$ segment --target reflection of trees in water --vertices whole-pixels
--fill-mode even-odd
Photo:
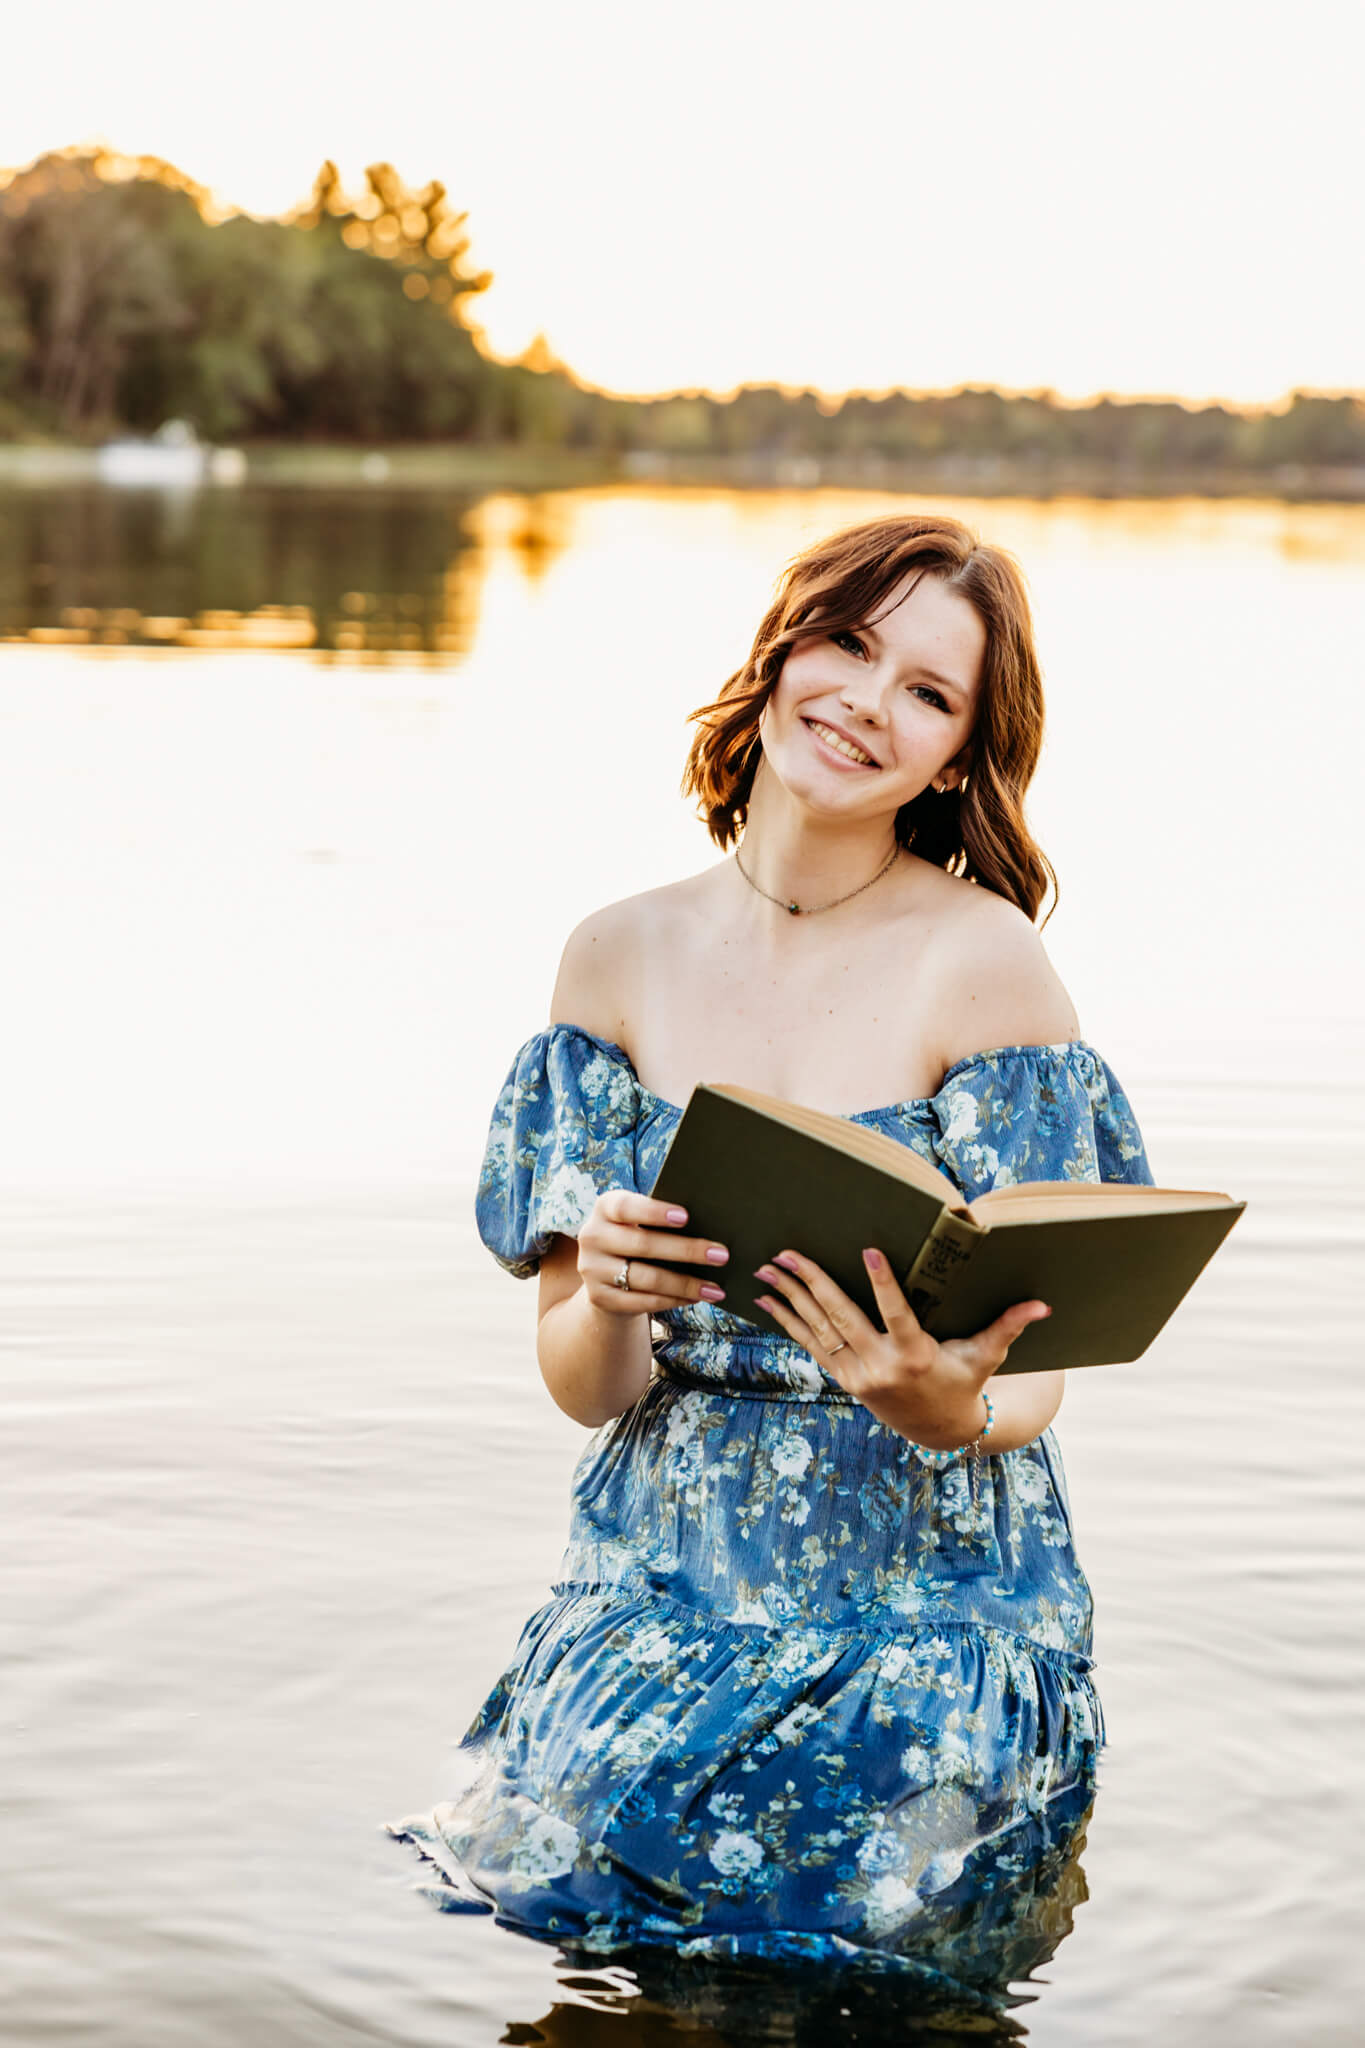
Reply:
[[[594,2048],[607,2036],[621,2048],[661,2048],[680,2039],[731,2048],[779,2044],[787,2048],[948,2048],[951,2043],[1001,2043],[1020,2039],[1028,2031],[1017,2011],[1037,1995],[1026,1987],[1071,1930],[1075,1910],[1088,1897],[1081,1861],[1089,1812],[1064,1802],[1048,1820],[1014,1832],[990,1853],[972,1860],[901,1952],[863,1961],[802,1960],[798,1955],[687,1960],[665,1946],[613,1952],[609,1958],[567,1949],[561,1971],[566,1997],[535,2022],[512,2021],[500,2038],[504,2043],[551,2048]]]
[[[400,491],[335,492],[252,489],[174,493],[77,487],[33,490],[0,497],[0,635],[44,641],[196,647],[303,647],[359,661],[404,651],[458,658],[473,641],[487,556],[471,498]],[[521,499],[503,541],[530,578],[565,544],[545,500]]]
[[[473,643],[487,562],[499,555],[535,583],[573,541],[578,492],[460,494],[378,485],[361,489],[247,487],[176,492],[81,485],[0,489],[0,638],[96,644],[308,648],[341,661],[379,662],[394,653],[456,660]],[[1091,532],[1124,546],[1192,536],[1280,554],[1283,559],[1354,566],[1365,553],[1365,520],[1356,508],[1244,506],[1194,513],[1189,506],[1089,506],[1084,517]],[[771,519],[781,497],[740,494],[732,502],[758,520]],[[884,508],[887,499],[840,502],[830,521]]]
[[[538,583],[552,564],[570,545],[572,516],[564,495],[551,491],[525,494],[502,492],[489,493],[472,505],[465,528],[474,542],[491,553],[504,550],[515,560],[530,584]]]
[[[518,558],[528,581],[537,582],[543,577],[553,559],[563,549],[565,542],[555,511],[554,499],[546,493],[526,498],[524,518],[512,534],[510,543]]]

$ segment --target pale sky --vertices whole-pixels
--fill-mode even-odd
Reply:
[[[477,315],[499,354],[519,353],[538,330],[587,382],[627,392],[772,381],[827,389],[996,385],[1274,401],[1294,387],[1365,388],[1360,82],[1365,66],[1365,10],[1353,0],[1254,1],[977,0],[975,5],[806,1],[486,0],[399,0],[346,13],[289,0],[242,0],[206,11],[149,0],[80,0],[6,21],[0,163],[18,166],[49,147],[90,140],[166,157],[226,200],[256,212],[279,212],[304,195],[327,155],[355,182],[367,162],[388,158],[411,183],[439,176],[471,218],[476,262],[497,276]]]

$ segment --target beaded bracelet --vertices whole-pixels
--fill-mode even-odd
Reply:
[[[914,1446],[922,1459],[936,1466],[941,1466],[954,1459],[966,1455],[975,1460],[981,1456],[981,1446],[990,1435],[994,1426],[995,1411],[991,1396],[982,1388],[981,1394],[986,1410],[986,1417],[983,1427],[975,1438],[955,1448],[943,1450],[930,1449],[919,1445]]]

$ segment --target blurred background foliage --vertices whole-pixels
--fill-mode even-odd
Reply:
[[[467,310],[491,279],[470,269],[466,225],[439,183],[411,189],[388,164],[370,167],[361,194],[344,193],[334,164],[323,165],[309,202],[281,221],[227,213],[173,165],[96,149],[66,149],[0,178],[0,439],[91,442],[184,419],[210,442],[449,443],[575,451],[635,467],[759,459],[872,476],[888,465],[959,466],[1045,485],[1049,475],[1092,472],[1134,485],[1232,472],[1292,485],[1300,472],[1338,470],[1344,481],[1365,481],[1365,406],[1356,395],[1295,393],[1286,405],[1254,411],[1163,401],[1065,403],[1049,392],[1013,396],[987,389],[842,397],[750,386],[725,399],[699,393],[626,400],[585,388],[540,340],[515,364],[495,362],[481,348]]]

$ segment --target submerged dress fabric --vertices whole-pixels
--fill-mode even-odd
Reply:
[[[1075,1552],[1062,1463],[1051,1430],[1020,1450],[938,1467],[849,1396],[794,1342],[699,1301],[652,1319],[654,1375],[639,1403],[592,1434],[574,1475],[568,1545],[551,1599],[537,1611],[461,1746],[468,1782],[452,1802],[392,1827],[436,1867],[429,1893],[450,1909],[486,1906],[523,1931],[606,1951],[661,1941],[684,1955],[809,1954],[895,1960],[921,1953],[932,1930],[975,1941],[985,1896],[1010,1885],[1034,1901],[1033,1872],[1064,1857],[1067,1835],[1088,1807],[1103,1723],[1091,1673],[1091,1595]],[[519,1052],[495,1105],[476,1203],[481,1239],[510,1274],[530,1277],[557,1233],[576,1235],[602,1189],[650,1189],[681,1111],[642,1086],[624,1049],[572,1025],[539,1031]],[[970,1197],[1023,1180],[1152,1181],[1141,1136],[1117,1079],[1087,1042],[1003,1047],[958,1061],[933,1097],[865,1111],[853,1118],[914,1149]]]

